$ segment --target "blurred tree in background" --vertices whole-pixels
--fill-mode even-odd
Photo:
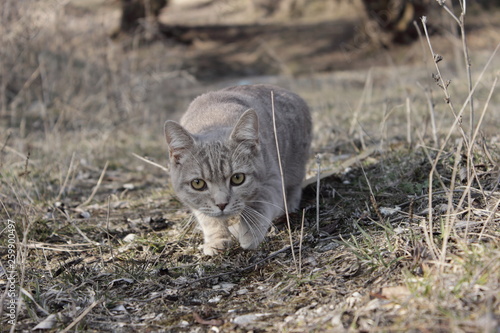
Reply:
[[[369,28],[372,38],[384,45],[391,43],[404,44],[412,42],[419,36],[413,22],[419,22],[419,18],[428,15],[431,10],[431,3],[435,8],[438,3],[434,0],[360,0],[361,5],[365,12],[369,23],[374,25],[374,29]],[[120,0],[121,6],[121,16],[119,28],[113,35],[115,36],[121,33],[132,33],[148,22],[155,24],[162,9],[168,5],[168,0]],[[348,0],[258,0],[250,0],[251,7],[263,17],[267,18],[279,14],[290,19],[301,17],[305,7],[313,3],[344,3]],[[500,0],[470,0],[468,5],[478,5],[484,8],[491,8],[500,5]],[[168,37],[177,36],[166,29],[162,30]],[[213,0],[209,3],[215,3],[229,0]],[[447,5],[453,8],[453,2],[448,0]],[[349,5],[356,6],[355,2],[349,1]]]
[[[113,33],[113,37],[117,36],[121,33],[133,33],[140,27],[143,20],[150,19],[153,24],[157,22],[159,14],[163,8],[167,6],[169,0],[120,0],[121,8],[121,15],[119,28]]]
[[[392,35],[392,42],[399,43],[407,43],[412,41],[418,37],[417,30],[412,23],[421,17],[427,15],[431,0],[363,0],[363,4],[370,19],[374,20],[382,30]]]

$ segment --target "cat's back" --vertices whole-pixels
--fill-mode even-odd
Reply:
[[[296,94],[281,87],[265,84],[243,85],[230,87],[220,90],[206,93],[196,98],[190,105],[181,120],[181,124],[192,133],[200,133],[221,128],[232,128],[244,112],[249,109],[254,109],[258,115],[261,132],[265,137],[267,132],[272,131],[272,119],[273,101],[278,133],[285,131],[297,132],[307,135],[307,129],[311,127],[311,116],[306,103]]]

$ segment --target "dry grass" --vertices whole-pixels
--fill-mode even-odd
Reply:
[[[290,214],[291,231],[280,220],[257,252],[231,248],[222,257],[208,258],[200,254],[201,235],[193,230],[189,215],[172,194],[164,170],[135,157],[133,153],[166,165],[162,126],[165,119],[178,117],[189,101],[201,92],[236,82],[233,80],[205,83],[197,81],[185,65],[183,54],[197,49],[167,41],[146,43],[140,40],[110,41],[107,34],[114,28],[118,12],[91,0],[84,6],[58,1],[33,4],[28,1],[8,0],[1,13],[0,42],[0,205],[0,277],[2,330],[31,330],[38,324],[54,331],[139,331],[196,332],[213,331],[296,332],[313,331],[497,332],[500,321],[500,197],[499,98],[496,89],[499,64],[498,53],[481,75],[498,42],[498,33],[488,25],[495,13],[480,16],[484,26],[467,34],[472,67],[470,85],[462,56],[454,60],[456,49],[462,55],[462,39],[446,34],[429,38],[435,53],[445,56],[439,65],[439,87],[430,76],[437,71],[426,42],[407,47],[407,52],[427,60],[400,66],[409,56],[400,50],[385,54],[396,64],[364,70],[235,80],[275,83],[292,88],[308,101],[315,120],[314,152],[319,154],[322,173],[336,172],[320,181],[318,218],[316,183],[304,190],[304,233],[301,229],[302,213]],[[318,166],[311,155],[310,176],[315,177]],[[295,264],[290,251],[295,251],[300,260]],[[15,254],[15,270],[9,266]],[[470,128],[471,109],[475,120]]]

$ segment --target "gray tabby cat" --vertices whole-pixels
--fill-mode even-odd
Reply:
[[[268,85],[249,85],[232,87],[198,96],[190,105],[179,123],[167,121],[164,127],[169,150],[171,179],[175,191],[180,200],[191,208],[204,234],[204,254],[213,255],[230,246],[233,235],[244,249],[256,249],[263,240],[274,218],[284,214],[284,202],[273,127],[271,96],[273,90],[278,142],[282,162],[288,209],[292,211],[298,209],[301,197],[301,184],[305,174],[305,166],[308,159],[311,140],[311,116],[306,103],[297,95],[279,87]]]

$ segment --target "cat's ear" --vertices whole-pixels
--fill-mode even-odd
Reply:
[[[169,149],[169,154],[171,161],[175,161],[176,164],[180,163],[182,158],[194,145],[194,140],[190,133],[185,130],[181,125],[176,122],[172,121],[166,121],[164,126],[164,130],[165,136]]]
[[[237,123],[232,132],[230,137],[232,141],[238,142],[242,142],[244,141],[252,145],[257,145],[259,141],[258,118],[257,114],[254,109],[249,109],[243,113]]]

